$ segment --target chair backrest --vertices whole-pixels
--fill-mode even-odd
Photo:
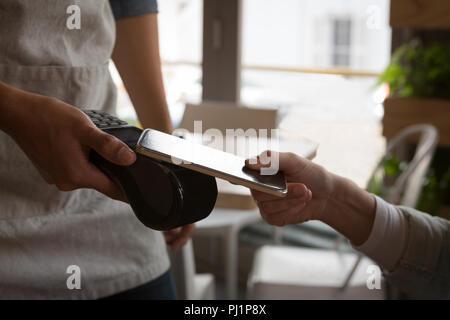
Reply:
[[[225,135],[227,129],[242,129],[245,131],[249,129],[267,129],[267,136],[270,137],[270,129],[275,129],[277,126],[277,109],[264,109],[250,108],[230,103],[212,102],[204,102],[198,105],[190,104],[186,104],[185,111],[179,127],[194,133],[194,121],[202,121],[202,133],[211,128],[218,129]]]
[[[384,197],[385,200],[391,203],[413,207],[415,207],[421,194],[422,183],[427,172],[436,148],[438,140],[438,132],[434,126],[427,124],[420,124],[407,127],[400,132],[389,141],[386,150],[386,155],[394,153],[398,149],[412,141],[412,138],[419,135],[414,154],[407,167],[395,180]],[[377,169],[383,165],[383,158],[378,165]],[[370,180],[373,180],[376,169]]]

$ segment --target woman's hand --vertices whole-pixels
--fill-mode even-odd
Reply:
[[[292,153],[277,153],[268,151],[263,156],[270,159],[279,156],[279,170],[284,171],[288,184],[288,194],[284,199],[253,190],[251,192],[259,207],[262,217],[270,224],[280,226],[299,223],[311,220],[319,220],[329,225],[347,237],[355,245],[362,244],[369,236],[374,221],[376,205],[374,197],[349,180],[330,173],[326,169]],[[270,164],[261,165],[260,156],[256,161],[246,161],[246,166],[253,169],[259,169],[265,166],[270,168]],[[255,164],[249,163],[258,162]]]
[[[125,201],[123,194],[113,181],[111,180],[94,165],[89,160],[90,149],[94,150],[106,159],[118,165],[130,165],[136,160],[136,155],[122,141],[98,129],[82,111],[56,99],[28,93],[9,87],[2,86],[0,89],[14,91],[13,98],[2,104],[0,114],[9,121],[2,122],[1,128],[12,137],[32,162],[46,182],[55,185],[60,191],[69,191],[81,188],[92,188],[114,199]]]
[[[284,172],[288,185],[288,193],[286,197],[282,198],[254,190],[251,191],[253,196],[257,203],[263,218],[270,224],[281,226],[288,224],[294,224],[318,219],[326,213],[328,200],[333,192],[334,185],[329,173],[321,167],[292,153],[279,153],[268,151],[261,157],[279,157],[279,170]],[[269,167],[271,163],[264,165],[261,164],[260,157],[258,157],[257,164],[249,164],[256,161],[246,161],[246,166],[250,168],[259,170],[262,167]]]

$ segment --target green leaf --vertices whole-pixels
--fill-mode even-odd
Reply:
[[[402,45],[394,52],[389,65],[379,78],[377,85],[383,83],[387,83],[390,88],[390,96],[405,97],[429,97],[442,98],[446,99],[450,98],[450,43],[445,44],[435,43],[426,47],[418,40],[414,40],[409,43]]]

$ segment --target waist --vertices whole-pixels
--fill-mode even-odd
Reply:
[[[57,65],[30,65],[8,64],[0,64],[0,80],[14,79],[28,81],[58,81],[81,80],[90,81],[88,80],[99,78],[109,74],[109,62],[92,66],[87,65],[83,66]]]
[[[4,82],[16,88],[26,91],[59,99],[76,107],[83,108],[100,109],[114,114],[116,99],[116,89],[109,72],[109,64],[105,63],[97,66],[36,66],[14,65],[0,65],[0,81]]]

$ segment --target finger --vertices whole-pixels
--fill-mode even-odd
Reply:
[[[171,250],[176,251],[181,247],[188,241],[192,234],[195,228],[195,224],[192,224],[184,226],[178,234],[177,238],[173,241],[171,245]]]
[[[177,234],[181,231],[181,227],[170,230],[166,231],[163,232],[163,233],[166,243],[169,244],[176,238]]]
[[[189,239],[195,228],[195,225],[193,224],[183,227],[182,229],[178,236],[175,240],[171,246],[172,250],[176,251],[184,245],[186,244],[186,243]]]
[[[255,158],[252,158],[245,161],[245,165],[251,169],[258,170],[264,167],[270,167],[274,160],[278,161],[278,169],[288,175],[291,175],[299,171],[304,169],[310,162],[310,161],[290,152],[281,152],[281,153],[274,151],[265,151]]]
[[[268,223],[272,225],[279,226],[283,226],[289,224],[294,224],[304,222],[309,220],[309,217],[306,215],[302,215],[302,210],[306,207],[306,203],[302,202],[304,203],[300,203],[281,212],[275,213],[269,214],[271,213],[261,213],[262,218]]]
[[[122,141],[111,135],[106,133],[95,127],[89,127],[89,128],[84,135],[84,143],[93,149],[102,156],[102,157],[111,162],[118,165],[124,165],[124,166],[133,164],[136,159],[135,153],[124,143]]]
[[[111,198],[115,200],[119,200],[124,202],[128,202],[126,198],[123,193],[117,185],[106,175],[94,165],[89,162],[86,164],[87,168],[87,176],[89,176],[88,180],[85,184],[87,188],[91,188],[96,190],[101,193],[106,195]]]
[[[310,191],[304,184],[300,183],[288,183],[288,192],[286,196],[281,199],[282,200],[284,200],[294,198],[303,198],[307,199],[310,195]],[[280,200],[280,198],[281,197],[274,196],[260,191],[254,190],[252,188],[251,193],[254,199],[259,202],[264,201]]]
[[[263,212],[266,214],[273,214],[285,211],[300,204],[306,203],[310,199],[294,198],[292,199],[288,199],[276,200],[261,202],[258,203],[258,206],[261,212]]]
[[[274,151],[268,150],[266,150],[259,155],[253,158],[247,159],[245,162],[245,164],[248,168],[256,170],[266,167],[270,167],[271,163],[271,157],[274,157],[279,156],[279,153]]]

